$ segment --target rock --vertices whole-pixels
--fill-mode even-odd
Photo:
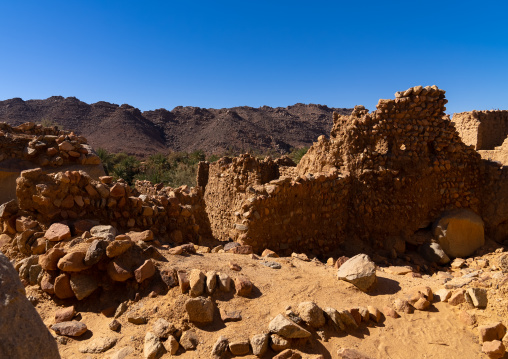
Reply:
[[[208,271],[206,274],[206,292],[209,294],[213,294],[217,285],[217,275],[215,271]]]
[[[126,357],[132,358],[131,353],[132,355],[135,351],[136,350],[132,347],[125,347],[117,351],[108,358],[111,359],[123,359],[128,358]]]
[[[223,247],[225,252],[227,252],[236,247],[240,246],[241,245],[237,242],[227,242]]]
[[[131,240],[114,240],[108,243],[106,250],[106,255],[110,258],[116,257],[125,252],[134,244]]]
[[[129,267],[123,261],[118,258],[120,257],[115,257],[112,261],[108,263],[107,268],[107,272],[111,279],[115,281],[123,282],[132,277],[133,277],[133,274]]]
[[[276,252],[273,251],[268,249],[266,249],[262,252],[261,257],[272,258],[277,258],[279,257]]]
[[[234,281],[235,285],[236,293],[238,296],[247,297],[251,294],[252,291],[254,286],[253,284],[247,277],[243,276],[240,276],[234,279],[236,280]]]
[[[147,241],[151,241],[154,239],[154,235],[152,231],[150,230],[144,230],[146,231],[138,232],[130,232],[126,234],[135,242],[140,241],[146,242]]]
[[[172,354],[170,355],[175,355],[178,350],[179,346],[179,344],[177,340],[171,335],[169,335],[167,340],[164,342],[163,343],[164,347],[168,353]]]
[[[225,273],[218,273],[219,284],[219,288],[221,291],[228,292],[231,290],[231,278]]]
[[[227,311],[224,309],[220,309],[221,320],[226,323],[227,322],[234,322],[239,321],[242,319],[241,312],[239,311]]]
[[[134,271],[134,275],[137,282],[141,283],[145,280],[152,277],[155,273],[156,272],[156,268],[151,259],[148,259],[138,268]]]
[[[57,277],[56,278],[54,284],[54,292],[57,297],[61,299],[65,299],[74,297],[75,295],[71,287],[70,282],[70,276],[67,274],[62,274]]]
[[[119,304],[115,312],[114,317],[114,318],[118,318],[119,317],[128,309],[128,305],[127,302],[123,302]]]
[[[132,312],[127,314],[127,319],[130,323],[138,325],[143,325],[147,323],[148,322],[148,318],[144,316]]]
[[[100,337],[91,340],[91,341],[85,343],[78,348],[81,353],[86,353],[97,354],[102,353],[110,349],[116,344],[117,340],[116,338],[104,337]]]
[[[242,268],[236,263],[232,262],[229,263],[229,268],[232,270],[237,271],[241,271]]]
[[[288,340],[276,334],[272,334],[270,337],[270,346],[274,351],[279,352],[289,348],[290,344]]]
[[[190,322],[203,323],[209,323],[213,321],[214,313],[214,305],[212,301],[208,298],[200,297],[188,299],[185,303],[185,308],[188,314]]]
[[[433,230],[434,234],[445,253],[451,257],[467,257],[473,254],[479,248],[485,244],[484,231],[484,224],[482,219],[477,214],[470,210],[464,209],[459,209],[446,214],[434,223]]]
[[[412,272],[412,268],[407,266],[390,266],[386,268],[384,268],[384,272],[395,275],[404,275]]]
[[[190,295],[194,297],[200,296],[204,293],[205,289],[205,284],[206,278],[204,274],[204,273],[197,269],[192,269],[189,276],[190,290]]]
[[[496,322],[498,323],[493,323],[486,325],[479,326],[478,328],[481,342],[486,342],[496,340],[502,340],[507,331],[506,328],[501,322]]]
[[[253,249],[252,246],[248,245],[239,245],[241,246],[236,246],[227,251],[227,252],[235,254],[241,254],[246,255],[251,254],[253,253]]]
[[[105,249],[106,249],[108,242],[104,240],[99,240],[97,239],[92,242],[85,255],[84,262],[85,266],[92,266],[98,263],[103,257],[106,251]]]
[[[44,237],[50,241],[59,241],[66,240],[71,238],[71,233],[70,229],[67,225],[60,223],[53,223],[48,229],[45,233]]]
[[[382,318],[382,314],[377,308],[372,306],[368,306],[367,308],[369,312],[370,315],[370,319],[377,323],[379,323],[380,322]]]
[[[65,255],[58,261],[57,267],[61,270],[67,272],[77,272],[82,271],[88,268],[84,263],[84,259],[86,254],[87,253],[79,251],[75,251],[77,252],[72,252]]]
[[[63,308],[56,311],[55,316],[55,323],[65,322],[67,321],[71,321],[74,316],[75,316],[76,312],[74,306],[70,306],[70,307]]]
[[[446,302],[448,301],[452,293],[452,291],[448,289],[444,288],[441,288],[434,293],[434,298],[439,301]]]
[[[268,350],[269,340],[269,335],[267,334],[258,334],[253,336],[250,340],[250,342],[252,349],[253,354],[259,357],[263,356],[267,351]]]
[[[455,306],[464,302],[465,302],[465,290],[463,289],[458,289],[453,292],[448,300],[448,304]]]
[[[418,299],[413,305],[414,308],[421,311],[424,311],[428,309],[431,303],[426,299],[423,297],[422,297]]]
[[[3,358],[18,358],[37,359],[35,358],[47,359],[60,358],[56,341],[46,327],[34,307],[27,299],[25,295],[25,291],[16,271],[8,259],[0,251],[0,339],[0,356]]]
[[[245,339],[241,340],[230,341],[229,345],[229,349],[232,354],[236,356],[242,356],[248,354],[250,350],[250,347],[249,340]],[[235,247],[238,248],[240,247]]]
[[[149,332],[147,332],[145,336],[144,343],[144,347],[143,354],[145,359],[155,359],[160,357],[163,353],[164,347],[160,341],[153,333]]]
[[[56,334],[68,336],[75,337],[81,336],[83,334],[87,331],[87,327],[84,323],[77,321],[69,321],[57,323],[51,326],[51,328]]]
[[[291,349],[286,349],[275,356],[271,359],[302,359],[302,356],[297,352]]]
[[[85,274],[72,274],[70,281],[71,288],[75,295],[78,300],[82,300],[90,295],[98,288],[98,284],[96,280],[93,276]]]
[[[461,311],[459,314],[459,319],[465,324],[471,326],[475,325],[477,321],[476,318],[477,317],[473,314],[471,314],[466,311]]]
[[[357,329],[358,325],[356,321],[352,315],[348,310],[340,310],[338,311],[337,311],[341,322],[344,323],[345,327],[352,329]],[[370,316],[370,311],[369,309],[369,318]]]
[[[310,326],[314,328],[320,328],[324,325],[326,321],[322,309],[317,306],[314,302],[303,302],[299,304],[297,310],[300,317]]]
[[[187,273],[183,270],[178,270],[177,273],[178,280],[180,288],[182,293],[186,293],[189,289],[190,288],[190,284]]]
[[[454,269],[459,269],[463,267],[466,263],[465,259],[461,258],[456,258],[452,261],[451,266],[451,268]]]
[[[483,309],[487,307],[488,302],[487,295],[487,290],[483,288],[468,288],[467,292],[469,295],[475,307]]]
[[[400,318],[400,316],[393,308],[386,306],[384,307],[383,308],[383,314],[384,312],[385,316],[390,317],[395,319]]]
[[[282,267],[280,263],[271,261],[266,261],[261,263],[263,264],[263,265],[270,268],[275,269],[281,269],[281,267]]]
[[[220,336],[214,344],[211,353],[212,357],[217,358],[223,358],[227,352],[229,343],[227,338],[223,336]]]
[[[113,197],[117,198],[124,197],[126,193],[124,185],[123,185],[120,183],[116,183],[110,189],[110,196]]]
[[[354,349],[344,348],[340,348],[337,353],[338,355],[338,359],[370,359],[370,357],[364,355]]]
[[[94,237],[100,238],[109,241],[113,241],[117,234],[117,229],[110,225],[98,225],[93,227],[90,230],[90,234]]]
[[[323,310],[327,318],[332,322],[336,329],[345,330],[346,328],[345,324],[341,320],[339,312],[336,309],[328,307]]]
[[[306,338],[311,336],[311,333],[306,330],[292,321],[288,319],[281,314],[277,315],[269,324],[269,328],[270,332],[274,333],[286,338]]]
[[[442,265],[446,264],[450,262],[450,258],[448,256],[441,247],[439,243],[434,242],[428,243],[429,242],[422,244],[419,248],[419,252],[427,261],[440,264]]]
[[[167,338],[176,331],[176,329],[173,324],[162,318],[159,318],[154,324],[152,328],[153,332],[157,337],[162,338]]]
[[[339,269],[337,273],[338,279],[347,281],[353,284],[361,290],[365,292],[373,288],[376,282],[376,267],[375,265],[366,254],[359,254],[346,261]]]
[[[339,269],[342,265],[350,259],[350,258],[346,256],[342,256],[338,258],[335,263],[334,266],[335,269]]]
[[[65,255],[65,251],[63,249],[59,248],[51,248],[50,250],[45,253],[47,254],[43,254],[39,256],[39,263],[43,269],[47,271],[50,270],[56,270],[58,269],[57,264],[58,264],[58,260],[64,256]]]
[[[483,343],[482,348],[482,352],[489,356],[489,358],[494,359],[499,359],[503,358],[506,351],[504,344],[501,341],[497,340],[493,340],[495,341],[491,341]]]
[[[184,332],[183,333],[180,339],[180,345],[186,350],[191,350],[196,349],[196,348],[199,343],[199,339],[197,335],[194,330],[188,330]]]
[[[113,319],[109,324],[109,329],[116,332],[120,330],[121,326],[120,322],[119,322],[115,319]]]

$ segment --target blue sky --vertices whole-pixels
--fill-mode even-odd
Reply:
[[[508,6],[505,1],[347,1],[107,1],[20,1],[0,1],[0,100],[16,97],[25,99],[46,98],[53,95],[74,96],[89,103],[102,100],[120,104],[127,103],[145,110],[182,105],[219,108],[237,106],[287,106],[298,102],[325,104],[332,107],[351,107],[360,103],[373,110],[379,98],[394,98],[394,92],[418,85],[435,85],[446,90],[449,101],[446,111],[451,113],[476,109],[508,109],[508,29],[506,17]]]

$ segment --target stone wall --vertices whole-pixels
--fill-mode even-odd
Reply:
[[[453,114],[453,122],[455,123],[461,137],[466,144],[470,145],[474,145],[476,150],[492,150],[501,145],[508,136],[508,111],[504,110],[495,110],[491,111],[477,111],[458,113]]]

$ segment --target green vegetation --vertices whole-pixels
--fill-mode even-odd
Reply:
[[[114,177],[115,179],[122,178],[132,186],[136,180],[147,180],[153,183],[163,183],[174,188],[182,185],[195,186],[197,168],[198,162],[206,160],[213,163],[223,156],[215,155],[206,156],[204,152],[199,150],[188,153],[184,152],[172,152],[167,155],[161,154],[155,154],[142,161],[124,153],[112,153],[100,147],[96,152],[100,158],[107,174]],[[308,148],[302,148],[294,149],[289,153],[289,157],[298,163],[303,155],[307,152]],[[263,158],[269,155],[275,158],[280,157],[280,154],[270,152],[264,154],[258,153],[254,155],[259,158]],[[232,153],[228,153],[229,156],[236,156]]]

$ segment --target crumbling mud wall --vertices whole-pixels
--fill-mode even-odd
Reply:
[[[504,175],[486,176],[491,164],[482,160],[473,147],[463,143],[453,123],[445,114],[445,92],[435,87],[416,87],[397,93],[394,100],[380,100],[376,110],[370,113],[361,106],[356,107],[351,116],[334,115],[334,123],[329,140],[322,135],[302,159],[296,168],[288,172],[298,174],[291,177],[270,177],[270,181],[262,181],[260,162],[246,155],[233,159],[224,159],[210,166],[205,193],[205,199],[213,233],[223,239],[231,238],[253,246],[257,251],[266,248],[326,252],[345,238],[360,238],[382,246],[386,238],[397,236],[406,239],[422,228],[426,228],[445,211],[460,208],[468,208],[483,216],[497,211],[501,215],[486,221],[487,231],[499,237],[506,236],[508,232],[496,229],[508,219],[503,206],[504,190],[499,189],[507,185]],[[486,191],[496,191],[501,197],[492,198],[490,203],[484,200]],[[289,173],[281,167],[271,173]]]
[[[42,168],[44,172],[49,173],[65,170],[84,170],[97,180],[99,176],[105,175],[100,159],[89,145],[84,137],[74,135],[72,132],[60,130],[54,127],[44,127],[40,124],[28,123],[15,127],[0,122],[0,186],[3,190],[0,194],[0,202],[2,203],[15,198],[15,181],[21,171],[36,168]]]

